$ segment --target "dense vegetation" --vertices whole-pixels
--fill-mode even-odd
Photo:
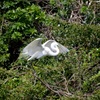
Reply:
[[[95,0],[12,0],[4,0],[0,2],[1,13],[0,18],[0,100],[100,100],[100,11],[100,2]],[[70,52],[64,55],[59,55],[55,57],[44,57],[38,60],[28,61],[24,59],[19,59],[20,53],[25,46],[30,42],[35,39],[41,37],[45,40],[54,39],[68,48]]]

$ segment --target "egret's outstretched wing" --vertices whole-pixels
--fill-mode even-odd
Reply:
[[[52,43],[56,41],[54,40],[50,40],[46,41],[43,45],[43,47],[50,47],[48,48],[52,49],[51,46]]]
[[[44,56],[42,52],[40,51],[35,52],[29,59],[28,57],[28,61],[34,59],[34,58],[38,59]]]
[[[60,53],[66,53],[70,51],[64,46],[59,43],[58,42],[58,47],[60,51]]]
[[[42,51],[43,49],[42,45],[41,44],[42,38],[39,38],[35,40],[30,43],[23,49],[22,53],[24,54],[27,53],[25,54],[31,56],[38,51]]]

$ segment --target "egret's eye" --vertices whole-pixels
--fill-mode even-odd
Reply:
[[[54,45],[55,49],[57,46],[58,45]]]

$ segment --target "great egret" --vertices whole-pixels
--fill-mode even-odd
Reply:
[[[24,56],[28,57],[28,60],[31,60],[36,58],[37,59],[41,58],[42,57],[47,55],[52,56],[56,56],[60,53],[67,53],[69,50],[65,47],[59,43],[54,40],[49,40],[42,44],[41,45],[42,39],[43,38],[39,38],[35,40],[28,44],[23,50],[21,54],[21,56],[26,57]]]

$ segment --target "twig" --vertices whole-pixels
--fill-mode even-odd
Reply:
[[[67,93],[67,92],[60,89],[61,90],[55,90],[52,88],[51,87],[49,84],[38,77],[35,70],[33,70],[33,73],[36,78],[45,86],[50,90],[60,96],[58,97],[61,97],[61,95],[69,97],[69,96],[73,96],[72,95],[71,93]]]

